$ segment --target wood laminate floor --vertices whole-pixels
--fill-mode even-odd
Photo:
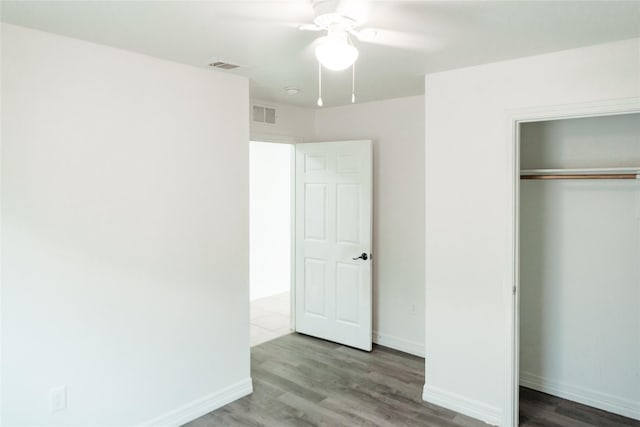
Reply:
[[[423,401],[421,397],[424,380],[424,359],[379,346],[369,353],[299,334],[290,334],[251,348],[251,367],[254,390],[252,394],[188,423],[187,427],[240,426],[386,426],[487,427],[485,423]],[[521,427],[611,427],[626,426],[640,427],[640,422],[526,389],[521,390]]]

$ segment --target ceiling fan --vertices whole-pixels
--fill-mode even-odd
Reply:
[[[332,0],[313,0],[314,19],[313,24],[299,25],[299,29],[305,31],[326,31],[326,36],[320,38],[315,49],[315,55],[318,62],[318,96],[317,105],[322,107],[322,67],[335,71],[340,71],[352,66],[352,87],[351,102],[355,103],[355,62],[358,58],[359,52],[352,42],[350,36],[359,37],[361,30],[357,28],[363,23],[366,16],[366,10],[363,2]]]
[[[357,49],[353,44],[350,35],[362,41],[365,37],[370,39],[375,38],[375,30],[360,28],[366,18],[366,6],[364,1],[324,0],[313,0],[314,19],[312,24],[305,24],[298,26],[301,31],[326,31],[326,36],[319,38],[315,51],[316,57],[320,64],[331,70],[338,71],[343,70],[354,64],[359,54]]]
[[[351,100],[355,103],[355,63],[359,55],[357,44],[362,43],[379,45],[389,48],[422,51],[435,48],[433,40],[424,34],[408,31],[404,23],[400,29],[393,29],[401,22],[412,22],[413,16],[401,7],[397,8],[393,1],[379,2],[368,0],[298,0],[285,10],[280,7],[275,7],[268,2],[263,2],[261,7],[254,7],[240,15],[245,20],[248,16],[260,22],[269,22],[308,32],[325,32],[308,45],[308,49],[313,49],[318,63],[318,106],[322,106],[322,68],[334,71],[352,69],[352,93]],[[380,26],[381,20],[386,23],[380,28],[364,27],[370,16]],[[303,23],[310,17],[308,5],[312,7],[313,17],[312,23]],[[409,27],[416,28],[415,24]]]

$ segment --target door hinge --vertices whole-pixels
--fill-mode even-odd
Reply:
[[[517,294],[516,293],[516,286],[513,286],[512,291],[513,295]]]

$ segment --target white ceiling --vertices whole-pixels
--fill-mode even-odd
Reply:
[[[312,0],[262,1],[2,1],[0,9],[2,21],[125,49],[201,67],[218,60],[239,64],[241,68],[228,72],[250,77],[252,97],[293,104],[314,107],[317,96],[317,65],[313,53],[313,41],[322,34],[297,30],[297,25],[313,21]],[[366,3],[368,16],[366,26],[379,30],[375,41],[391,45],[371,44],[354,41],[360,52],[356,67],[356,90],[358,102],[420,94],[424,93],[424,74],[426,73],[624,39],[640,36],[640,1],[371,1]],[[325,72],[323,78],[323,99],[326,107],[350,103],[351,69],[341,72]],[[301,88],[301,94],[289,97],[284,90],[287,85]]]

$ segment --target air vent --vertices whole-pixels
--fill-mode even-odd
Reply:
[[[252,109],[252,113],[253,121],[261,123],[274,124],[276,123],[276,110],[275,108],[257,105],[253,105]]]
[[[209,64],[209,66],[220,69],[226,70],[230,70],[240,67],[237,65],[228,63],[220,61],[219,61]]]

